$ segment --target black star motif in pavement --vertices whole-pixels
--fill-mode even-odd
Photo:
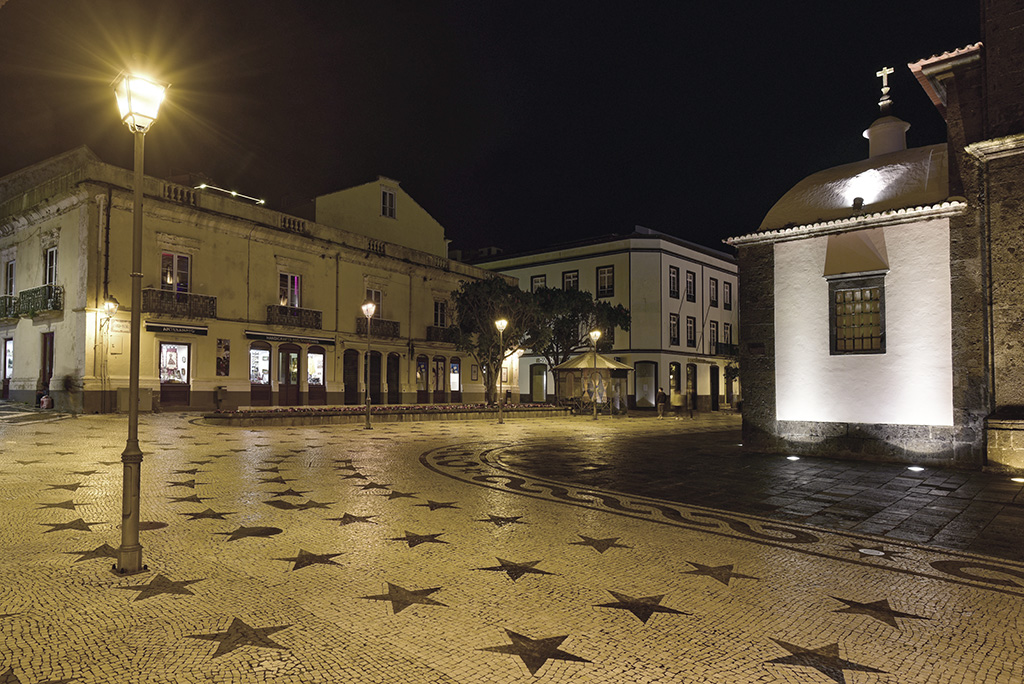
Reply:
[[[217,459],[227,457],[230,455],[228,454],[206,454],[207,458],[212,458]]]
[[[178,515],[188,516],[190,521],[201,519],[211,519],[226,520],[224,516],[233,514],[236,512],[217,512],[212,509],[208,508],[200,512],[181,513]]]
[[[73,471],[73,474],[77,474],[83,476],[89,476],[98,472],[100,471],[91,470],[87,470],[85,471]]]
[[[704,565],[691,561],[685,561],[697,569],[684,572],[681,574],[691,574],[709,576],[727,586],[732,578],[742,578],[758,580],[759,578],[749,576],[739,573],[733,572],[733,565],[713,566]]]
[[[319,509],[327,509],[336,502],[319,502],[311,499],[295,505],[295,510],[307,510],[316,508]]]
[[[832,612],[838,613],[859,614],[869,616],[895,628],[899,628],[895,618],[930,619],[925,617],[893,610],[886,599],[868,603],[862,603],[832,596],[835,600],[845,603],[847,607]]]
[[[286,628],[291,625],[257,628],[250,626],[238,618],[234,618],[226,631],[212,634],[186,635],[190,638],[200,639],[219,642],[218,648],[211,657],[216,658],[226,654],[237,648],[244,646],[254,646],[264,648],[272,648],[282,650],[290,650],[270,639],[269,635]]]
[[[524,635],[506,629],[504,630],[513,644],[483,648],[478,650],[507,654],[517,656],[521,659],[530,672],[535,675],[542,666],[549,660],[561,660],[577,662],[590,662],[590,661],[563,651],[558,648],[569,635],[534,640]]]
[[[172,474],[185,474],[194,475],[201,471],[197,468],[191,468],[193,469],[177,470],[172,471]]]
[[[242,453],[246,451],[246,449],[242,448],[240,449],[229,449],[227,450],[236,453]]]
[[[179,482],[167,482],[168,487],[180,487],[195,488],[197,484],[195,480],[191,480]],[[200,484],[208,484],[206,483],[197,483]]]
[[[353,462],[353,459],[333,459],[333,462],[342,466],[351,466]]]
[[[475,521],[480,522],[491,523],[498,527],[502,527],[515,524],[527,524],[520,521],[523,516],[504,516],[488,515],[488,519],[479,519]]]
[[[296,509],[296,505],[288,501],[281,499],[271,499],[263,502],[266,504],[281,510],[292,510]]]
[[[48,509],[57,508],[71,510],[76,510],[76,506],[86,506],[90,504],[75,504],[72,499],[67,501],[52,503],[43,503],[36,508],[39,509]]]
[[[43,462],[42,461],[42,460],[15,460],[15,464],[16,463],[24,466]]]
[[[377,524],[370,519],[377,516],[373,515],[367,516],[356,516],[346,512],[341,518],[329,518],[326,520],[335,521],[339,521],[339,525],[343,526],[355,523],[362,523]]]
[[[200,497],[194,493],[193,495],[186,497],[168,497],[168,500],[173,503],[202,503],[202,502],[210,499],[210,497]]]
[[[99,461],[98,464],[109,466],[114,465],[118,465],[122,463],[121,461]]]
[[[342,476],[341,479],[360,479],[364,480],[367,479],[367,476],[357,471],[356,471],[349,474]]]
[[[275,558],[274,560],[286,561],[294,563],[292,570],[294,571],[311,565],[320,564],[340,565],[331,559],[342,553],[328,554],[314,554],[304,550],[300,549],[297,556],[292,558]]]
[[[406,531],[404,537],[392,538],[387,539],[393,541],[403,541],[407,542],[409,549],[424,543],[431,543],[448,544],[449,542],[438,539],[443,533],[423,535],[419,535]]]
[[[249,527],[241,526],[232,532],[219,532],[215,534],[226,535],[228,542],[248,537],[268,537],[284,532],[280,528],[272,527]]]
[[[861,557],[870,558],[889,558],[900,557],[905,555],[899,552],[886,550],[883,546],[872,547],[861,544],[852,544],[842,548],[845,550],[858,553]]]
[[[185,588],[190,584],[204,580],[196,580],[174,581],[167,578],[161,574],[157,574],[148,584],[119,587],[113,587],[120,590],[138,591],[141,593],[132,601],[139,601],[162,594],[185,595],[194,595],[191,591]]]
[[[517,563],[496,557],[499,563],[498,566],[482,568],[476,568],[479,570],[505,572],[511,580],[515,581],[525,574],[543,574],[550,575],[555,573],[535,569],[535,566],[542,561],[538,560],[524,563]]]
[[[81,518],[80,518],[73,521],[65,523],[58,523],[54,524],[50,523],[41,523],[41,525],[52,527],[43,534],[63,530],[91,531],[91,526],[105,524],[101,522],[86,522]]]
[[[387,500],[392,500],[400,498],[415,498],[415,493],[407,493],[395,490],[393,490],[388,493]]]
[[[279,473],[280,469],[277,465],[272,467],[267,467],[255,468],[259,472],[268,472]]]
[[[578,535],[583,541],[574,542],[570,542],[570,545],[583,545],[591,547],[602,554],[610,548],[631,548],[629,546],[617,543],[620,537],[601,539],[591,538],[584,535]]]
[[[279,492],[273,494],[274,498],[287,496],[290,497],[300,497],[305,494],[309,492],[309,490],[297,491],[293,488],[289,488],[289,489]]]
[[[64,552],[70,555],[78,555],[79,557],[75,562],[99,558],[117,558],[117,550],[105,543],[100,546],[91,550],[75,552]]]
[[[387,601],[391,602],[393,613],[397,614],[406,608],[414,604],[432,605],[448,607],[444,604],[429,598],[429,595],[439,590],[440,587],[416,590],[409,590],[394,584],[387,582],[388,590],[387,594],[359,597],[365,599],[372,600]]]
[[[690,614],[660,605],[664,595],[660,595],[644,597],[636,597],[608,590],[616,599],[615,603],[597,604],[597,607],[607,607],[627,610],[644,623],[655,613],[668,613],[688,615]]]
[[[847,684],[843,670],[848,670],[875,673],[886,673],[881,670],[842,659],[839,655],[838,643],[828,645],[813,649],[808,649],[776,639],[771,640],[788,651],[789,655],[770,660],[767,664],[787,665],[814,668],[830,678],[838,684]]]
[[[389,488],[391,484],[382,484],[376,483],[371,481],[360,486],[360,490],[384,489],[385,490]]]
[[[286,479],[279,475],[271,478],[260,478],[260,484],[285,484],[289,482],[294,481],[294,479]]]
[[[459,506],[455,505],[458,502],[437,502],[428,500],[425,504],[416,504],[417,507],[429,507],[430,511],[447,508],[455,509],[459,509]]]
[[[0,673],[0,684],[23,684],[22,682],[14,672],[13,668],[9,667],[6,671]]]
[[[65,490],[75,492],[80,488],[84,486],[80,483],[73,483],[71,484],[51,484],[47,485],[49,490]]]

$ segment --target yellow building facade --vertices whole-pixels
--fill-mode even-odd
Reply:
[[[370,297],[378,306],[370,323],[369,392],[374,404],[473,402],[483,400],[483,383],[470,379],[473,361],[444,340],[451,317],[450,294],[462,281],[483,278],[487,272],[444,258],[444,230],[393,181],[385,179],[327,196],[315,222],[218,193],[147,177],[145,181],[140,378],[142,407],[204,410],[236,407],[362,404],[366,385],[367,321],[359,306]],[[102,162],[88,149],[80,148],[0,179],[0,370],[4,398],[32,402],[49,393],[59,409],[90,412],[125,411],[128,385],[132,215],[131,172]],[[119,310],[109,318],[102,308],[109,296],[119,301]]]

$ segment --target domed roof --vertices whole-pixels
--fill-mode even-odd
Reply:
[[[810,224],[851,217],[858,214],[883,212],[903,208],[932,205],[948,199],[948,156],[946,143],[898,151],[817,172],[805,178],[788,191],[770,210],[759,227],[759,233],[789,226]],[[856,198],[862,199],[862,207],[855,208]]]

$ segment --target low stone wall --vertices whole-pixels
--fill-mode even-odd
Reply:
[[[987,454],[988,467],[998,470],[1019,470],[1024,469],[1024,419],[1003,419],[989,418],[986,422]]]
[[[321,411],[316,412],[296,411],[268,411],[217,412],[204,414],[203,419],[211,425],[246,427],[299,426],[341,424],[360,424],[365,422],[365,413],[348,411],[341,412]],[[381,410],[372,412],[371,423],[431,421],[497,420],[497,409],[475,409],[454,409],[450,410],[398,411]],[[570,415],[569,409],[560,407],[544,407],[540,408],[516,408],[503,411],[504,419],[528,419],[563,417]]]

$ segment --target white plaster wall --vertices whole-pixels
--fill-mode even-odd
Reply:
[[[827,236],[775,244],[775,300],[777,418],[781,420],[950,426],[953,422],[948,220],[940,219],[884,228],[890,268],[885,280],[886,350],[885,354],[829,355],[829,285],[822,275],[826,252]]]

